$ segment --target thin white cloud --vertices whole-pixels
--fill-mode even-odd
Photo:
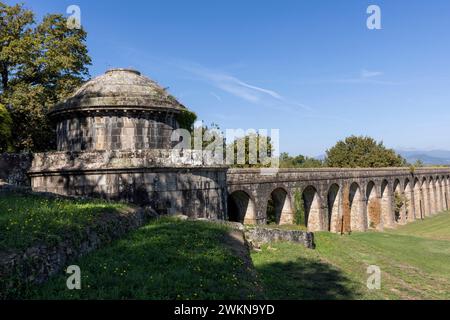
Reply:
[[[301,81],[301,85],[319,85],[328,83],[345,84],[364,84],[387,85],[392,85],[392,86],[405,84],[404,83],[380,79],[380,77],[384,75],[384,72],[380,71],[373,71],[362,69],[358,75],[351,76],[347,77],[337,77],[325,79],[321,79]]]
[[[377,71],[371,71],[364,69],[362,70],[361,71],[361,75],[360,73],[361,78],[365,79],[379,76],[383,75],[383,72]]]
[[[220,101],[221,103],[222,99],[220,96],[213,92],[211,92],[209,93],[219,101]]]
[[[331,82],[338,83],[361,84],[368,84],[387,85],[394,85],[392,86],[404,84],[400,82],[390,81],[380,80],[368,78],[346,78],[342,79],[336,79]]]
[[[278,93],[276,91],[250,84],[236,77],[226,73],[218,71],[206,69],[207,68],[196,66],[183,66],[183,69],[196,75],[206,80],[216,87],[230,94],[250,102],[253,103],[260,103],[268,100],[269,99],[273,99],[280,103],[280,102],[287,106],[296,106],[307,110],[311,110],[311,108],[303,104],[290,101]]]
[[[215,86],[220,89],[245,100],[252,102],[256,102],[260,101],[262,97],[261,93],[264,95],[268,95],[272,97],[277,99],[281,99],[280,95],[274,91],[252,85],[245,82],[233,76],[221,72],[209,70],[205,68],[199,67],[187,67],[186,69],[191,72],[211,82]]]
[[[234,79],[238,85],[264,93],[269,95],[276,99],[280,100],[284,100],[283,99],[278,93],[271,90],[266,89],[251,85],[241,81],[237,79]]]

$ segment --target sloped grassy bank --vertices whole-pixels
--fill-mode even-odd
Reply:
[[[135,229],[144,224],[148,217],[145,211],[120,203],[111,203],[99,200],[66,199],[53,196],[44,196],[26,192],[9,192],[1,191],[0,196],[0,298],[19,298],[25,296],[34,285],[44,282],[53,274],[66,267],[67,263],[120,237],[131,230]]]
[[[81,269],[81,290],[67,290],[66,285],[67,275],[62,273],[34,291],[28,298],[61,299],[247,299],[264,298],[257,276],[251,264],[241,233],[235,233],[226,226],[200,221],[183,221],[172,218],[160,218],[151,222],[109,246],[96,251],[76,261]]]

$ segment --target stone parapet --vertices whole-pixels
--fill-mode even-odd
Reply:
[[[228,167],[221,165],[208,165],[212,157],[211,153],[193,150],[183,150],[175,149],[171,150],[161,149],[148,149],[146,150],[124,151],[101,151],[79,152],[60,152],[38,153],[34,154],[34,159],[29,174],[33,176],[49,172],[90,170],[88,171],[103,170],[125,169],[178,168],[184,168],[188,169],[194,167],[207,169],[210,168],[221,168],[224,170]]]

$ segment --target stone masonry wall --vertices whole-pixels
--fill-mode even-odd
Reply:
[[[100,116],[94,113],[92,116],[85,116],[78,118],[65,119],[58,122],[56,129],[57,135],[57,146],[58,150],[77,151],[88,150],[130,150],[153,149],[168,149],[171,145],[170,139],[173,130],[177,125],[173,115],[169,113],[151,114],[151,113],[139,116],[133,116],[121,115],[117,112],[108,116]]]
[[[29,153],[14,154],[12,153],[2,153],[0,156],[0,181],[3,181],[3,183],[19,186],[30,186],[30,180],[27,174],[28,171],[31,167],[33,155]]]
[[[255,248],[267,243],[272,243],[278,241],[286,241],[299,243],[303,244],[306,248],[313,249],[315,248],[314,239],[314,235],[312,232],[308,232],[297,230],[286,230],[269,228],[255,227],[247,227],[244,233],[247,240],[251,247]]]
[[[226,167],[213,167],[203,165],[206,161],[200,153],[177,150],[173,151],[165,150],[147,150],[143,151],[128,151],[58,152],[36,154],[30,173],[33,191],[48,192],[64,195],[88,196],[105,198],[111,200],[122,200],[144,206],[149,206],[153,208],[160,214],[185,214],[191,217],[203,217],[217,219],[224,219],[226,210]]]

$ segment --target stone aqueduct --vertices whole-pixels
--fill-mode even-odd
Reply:
[[[450,168],[418,168],[414,172],[407,168],[373,169],[282,169],[273,175],[262,175],[258,169],[229,169],[225,166],[208,164],[203,153],[192,150],[172,150],[172,132],[179,127],[178,117],[187,109],[155,82],[135,70],[125,69],[112,69],[86,83],[70,97],[53,108],[50,114],[56,125],[58,151],[33,155],[33,162],[28,172],[33,190],[69,195],[93,196],[127,201],[150,206],[160,213],[182,213],[189,216],[232,220],[255,224],[266,224],[269,199],[274,208],[276,220],[280,224],[292,223],[298,207],[303,207],[305,223],[310,231],[329,230],[334,232],[379,229],[425,217],[449,208],[448,197],[450,193]],[[406,198],[405,205],[399,210],[394,209],[394,194],[402,195]]]
[[[228,205],[229,219],[254,224],[266,223],[269,198],[273,202],[277,223],[284,224],[293,222],[296,194],[302,197],[306,225],[310,231],[330,231],[334,232],[365,231],[369,229],[380,229],[393,227],[397,224],[403,224],[449,209],[450,179],[450,168],[420,168],[413,170],[406,168],[359,169],[328,169],[282,169],[275,175],[261,175],[260,170],[246,169],[232,169],[227,172]],[[395,193],[404,197],[404,204],[398,211],[395,207]]]

